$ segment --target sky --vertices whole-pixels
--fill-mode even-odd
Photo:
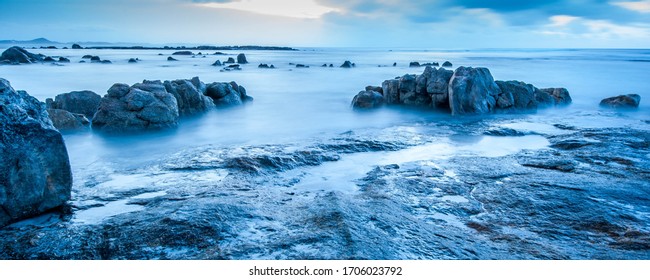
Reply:
[[[373,47],[458,49],[495,48],[650,48],[650,0],[506,0],[500,1],[464,0],[255,0],[0,0],[0,39],[28,40],[41,37],[60,42],[121,42],[151,44],[267,45],[301,47]]]

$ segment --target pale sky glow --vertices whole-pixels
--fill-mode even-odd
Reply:
[[[650,0],[504,0],[496,1],[474,0],[92,0],[0,0],[0,39],[27,40],[41,37],[60,42],[124,42],[142,44],[274,45],[296,47],[320,47],[453,48],[465,49],[472,48],[650,48]]]
[[[324,6],[317,3],[313,0],[239,0],[241,1],[222,3],[199,3],[198,5],[203,7],[214,8],[230,9],[267,15],[299,18],[316,19],[329,12],[339,11],[338,9]]]

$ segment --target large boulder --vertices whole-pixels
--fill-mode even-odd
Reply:
[[[27,64],[32,63],[39,62],[43,61],[44,57],[43,55],[31,53],[20,47],[15,46],[9,48],[3,52],[0,56],[0,63],[9,64]]]
[[[422,75],[410,75],[408,74],[403,76],[399,80],[399,99],[401,104],[413,106],[430,106],[431,102],[431,98],[429,94],[427,94],[425,88],[420,86],[418,90],[418,84],[422,85]],[[425,78],[424,84],[426,84],[426,80]]]
[[[360,91],[353,99],[351,104],[353,108],[358,109],[369,109],[376,108],[380,107],[384,105],[384,99],[383,95],[379,92],[372,90],[366,90],[364,91]]]
[[[74,91],[57,95],[54,100],[49,99],[45,101],[48,109],[59,109],[78,114],[82,114],[89,119],[91,119],[97,111],[102,97],[98,94],[92,91],[85,90],[83,91]]]
[[[172,94],[176,99],[178,106],[179,116],[188,116],[203,113],[215,107],[214,106],[212,99],[204,95],[207,86],[200,81],[198,77],[194,77],[192,80],[186,80],[182,79],[170,81],[165,81],[164,84],[166,91]]]
[[[78,43],[77,45],[76,43],[72,45],[71,48],[74,49],[82,49],[82,48]]]
[[[179,115],[178,106],[176,99],[171,93],[167,92],[162,82],[158,81],[149,81],[145,80],[130,87],[125,84],[114,84],[100,102],[99,108],[92,121],[93,129],[111,133],[136,132],[147,130],[153,130],[177,127]]]
[[[82,114],[78,114],[72,113],[68,111],[59,109],[47,109],[48,114],[53,124],[58,130],[63,131],[72,131],[81,129],[89,127],[90,121]]]
[[[496,105],[496,100],[500,92],[499,88],[495,82],[489,70],[481,67],[474,68],[461,66],[455,70],[449,85],[449,102],[452,115],[475,114],[490,113]]]
[[[246,57],[244,53],[241,53],[237,55],[237,64],[247,64],[248,62]]]
[[[626,95],[621,95],[613,97],[605,98],[600,102],[600,106],[604,107],[615,108],[638,108],[640,101],[641,97],[636,94],[630,94]]]
[[[536,97],[537,88],[530,84],[519,81],[495,81],[501,92],[498,96],[496,104],[496,108],[500,110],[517,111],[536,110],[538,105]]]
[[[13,221],[36,215],[61,206],[71,197],[72,175],[68,156],[64,141],[61,135],[52,124],[43,104],[23,91],[15,91],[6,80],[0,78],[0,228]]]
[[[205,95],[211,98],[214,104],[220,107],[225,107],[241,105],[246,102],[252,101],[252,97],[248,96],[244,87],[238,85],[234,82],[229,83],[221,82],[215,82],[210,84],[206,85]]]

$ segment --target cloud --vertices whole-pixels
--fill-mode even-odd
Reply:
[[[631,11],[635,11],[641,13],[650,13],[650,0],[643,0],[645,1],[624,2],[611,2],[612,5],[618,6]]]
[[[337,11],[338,9],[320,5],[313,0],[258,0],[218,1],[195,1],[192,2],[199,2],[199,6],[218,9],[229,9],[253,13],[267,15],[298,18],[314,19],[319,18],[324,14]]]

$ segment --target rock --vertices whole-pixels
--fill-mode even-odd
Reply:
[[[383,88],[379,86],[366,86],[365,90],[368,91],[375,91],[383,95]]]
[[[594,143],[589,141],[577,139],[567,139],[569,140],[565,140],[557,142],[551,145],[550,147],[563,150],[572,150],[580,148],[594,144]]]
[[[39,55],[31,53],[20,47],[15,46],[9,48],[3,52],[0,56],[0,61],[4,61],[9,64],[26,64],[39,62],[43,60],[43,55]]]
[[[346,61],[339,67],[344,68],[350,68],[352,67],[352,63],[350,61]]]
[[[449,83],[453,74],[453,71],[442,68],[435,69],[437,68],[427,66],[427,67],[423,73],[422,76],[426,78],[426,92],[430,95],[431,99],[431,104],[434,108],[449,109],[449,96],[448,91]]]
[[[128,63],[137,63],[137,60],[133,58],[130,58],[128,61]]]
[[[46,111],[44,104],[23,91],[15,91],[7,81],[0,78],[0,155],[0,221],[0,228],[13,221],[37,215],[61,206],[71,198],[72,175],[67,151],[62,136],[53,125]]]
[[[71,48],[74,49],[82,49],[82,47],[78,44],[74,43],[76,44],[73,44]]]
[[[351,104],[353,108],[358,109],[369,109],[376,108],[380,107],[384,105],[384,98],[382,94],[376,91],[370,90],[360,91],[353,99]]]
[[[59,58],[58,62],[63,63],[70,63],[70,59],[63,57],[59,57]]]
[[[325,67],[329,66],[325,63],[326,64],[321,65],[321,67]]]
[[[309,68],[309,66],[308,65],[300,64],[296,64],[296,68]]]
[[[178,60],[170,56],[167,58],[167,61],[178,61]]]
[[[537,110],[537,105],[536,93],[538,90],[533,85],[518,81],[495,81],[501,92],[498,96],[496,107],[502,110]]]
[[[53,124],[58,130],[63,131],[69,131],[82,129],[87,127],[91,123],[84,115],[80,114],[74,114],[65,110],[57,109],[47,109],[48,114]]]
[[[172,55],[193,55],[195,54],[191,51],[179,51],[172,53]]]
[[[85,55],[81,58],[84,59],[89,59],[93,57],[92,55]]]
[[[232,57],[229,57],[227,61],[224,63],[228,64],[232,64],[236,62],[235,61]]]
[[[101,96],[91,91],[86,90],[84,91],[74,91],[57,95],[53,101],[50,99],[48,100],[52,102],[47,102],[47,109],[61,109],[73,113],[85,115],[87,118],[92,119],[98,108],[101,101]]]
[[[567,89],[563,88],[543,88],[545,89],[540,89],[540,91],[542,95],[545,93],[549,95],[554,101],[554,103],[552,104],[539,104],[542,105],[566,105],[571,104],[572,100],[569,93]],[[537,98],[538,102],[541,100],[546,100],[548,99],[543,97],[539,97]]]
[[[165,87],[161,81],[149,81],[145,80],[130,87],[124,84],[115,84],[110,88],[105,96],[101,100],[98,111],[93,118],[92,123],[93,128],[104,132],[113,133],[136,132],[147,130],[153,130],[171,128],[177,127],[179,115],[178,106],[176,99],[173,95],[166,91]]]
[[[189,116],[207,112],[214,107],[212,99],[204,95],[204,93],[207,88],[199,79],[198,77],[195,77],[191,80],[182,80],[182,79],[171,81],[165,81],[164,84],[166,91],[172,94],[176,99],[178,107],[179,116]]]
[[[56,60],[49,56],[48,56],[44,58],[43,61],[44,62],[55,62]]]
[[[504,127],[500,127],[498,128],[491,129],[482,134],[485,134],[483,135],[496,136],[525,136],[526,134],[517,130],[510,128]]]
[[[439,66],[439,63],[435,62],[431,63],[424,63],[420,65],[423,66],[435,66],[435,67]]]
[[[265,64],[260,64],[259,63],[258,68],[271,69],[275,68],[275,67],[272,63],[271,65]]]
[[[461,67],[457,68],[450,80],[449,89],[449,102],[452,115],[475,114],[490,113],[496,105],[496,98],[500,93],[500,89],[494,81],[490,71],[486,68]]]
[[[329,67],[334,67],[334,65],[333,64],[329,64]]]
[[[244,53],[241,53],[237,55],[237,63],[240,64],[247,64],[248,62],[246,57]]]
[[[640,101],[641,97],[636,94],[630,94],[626,95],[621,95],[613,97],[605,98],[600,102],[600,106],[604,107],[615,108],[638,108]]]
[[[386,104],[400,104],[400,96],[399,89],[400,81],[397,79],[393,79],[389,80],[385,80],[382,84],[382,90],[385,100],[384,100]]]
[[[410,62],[409,65],[409,67],[419,67],[421,66],[419,62]]]
[[[102,60],[101,63],[104,64],[110,64],[113,63],[109,60]]]
[[[395,61],[393,64],[393,67],[396,67],[397,65],[397,63]]]
[[[452,67],[452,63],[448,61],[445,61],[442,65],[442,67]]]
[[[570,160],[565,160],[560,159],[556,160],[538,160],[522,162],[521,165],[524,166],[544,169],[555,170],[566,172],[570,172],[575,170],[577,166],[577,162]]]
[[[431,97],[426,91],[426,87],[422,86],[418,89],[418,84],[422,85],[422,84],[426,85],[426,78],[422,77],[425,75],[405,75],[399,79],[399,99],[401,104],[415,106],[420,106],[427,107],[431,106]]]
[[[212,65],[213,66],[222,66],[222,64],[220,60],[216,60]]]
[[[207,85],[207,89],[205,95],[209,97],[213,100],[214,104],[220,107],[233,106],[240,105],[248,101],[252,101],[252,98],[247,96],[244,88],[240,86],[233,82],[231,83],[215,82]]]
[[[91,62],[102,62],[102,61],[99,56],[91,56],[90,58]]]

